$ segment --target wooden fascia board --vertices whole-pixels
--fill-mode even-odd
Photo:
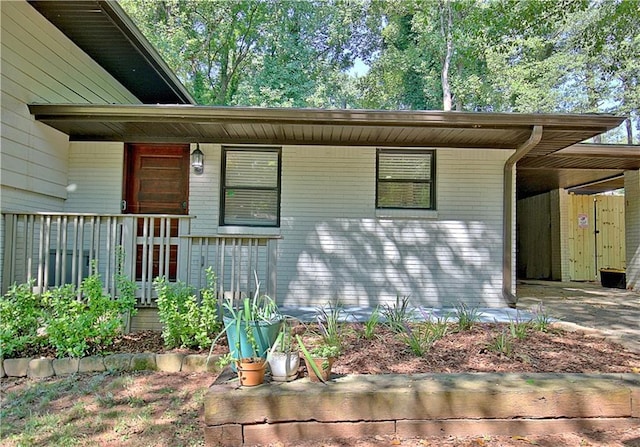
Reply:
[[[640,158],[640,146],[636,145],[601,145],[577,144],[550,154],[553,157],[571,157],[594,158]]]
[[[541,125],[547,128],[602,132],[617,127],[625,117],[598,115],[571,115],[507,114],[503,113],[497,114],[460,112],[422,111],[319,110],[303,109],[270,109],[243,107],[216,107],[181,105],[128,105],[60,104],[29,104],[29,110],[39,120],[79,120],[86,121],[99,120],[140,122],[147,121],[159,122],[172,121],[211,123],[251,123],[340,125],[423,127],[468,128],[492,128],[497,129],[530,128],[535,125]]]

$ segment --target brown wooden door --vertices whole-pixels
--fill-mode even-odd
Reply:
[[[128,144],[126,154],[129,160],[126,160],[125,189],[126,213],[145,214],[172,214],[183,215],[188,213],[189,144],[176,145],[164,144]]]
[[[135,214],[155,214],[186,215],[188,211],[189,149],[189,144],[127,144],[125,152],[124,199],[123,213]],[[177,272],[177,245],[171,245],[169,255],[169,280],[175,280]],[[140,280],[142,276],[142,254],[143,248],[140,244],[137,248],[136,265],[136,279]],[[157,264],[160,248],[154,246],[152,255],[154,260],[153,273],[154,277],[158,274],[159,268]],[[170,237],[177,237],[178,233],[177,221],[173,221],[170,230]],[[137,236],[143,236],[143,220],[139,218],[138,223]],[[155,221],[153,236],[160,236],[159,222]]]

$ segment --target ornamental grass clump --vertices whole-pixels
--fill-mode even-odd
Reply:
[[[331,302],[326,306],[318,308],[316,318],[319,332],[325,345],[341,347],[342,343],[341,322],[344,312],[344,308],[337,302],[333,304]]]
[[[480,314],[477,308],[469,308],[465,303],[461,303],[455,307],[455,312],[457,317],[458,325],[458,330],[463,331],[471,330],[473,326],[480,321]]]
[[[396,333],[404,333],[406,324],[413,320],[413,309],[410,308],[409,303],[409,296],[400,297],[398,294],[396,297],[396,301],[393,305],[385,304],[382,309],[381,313],[385,324],[389,329]]]
[[[422,310],[424,321],[413,323],[406,323],[404,332],[399,335],[401,339],[409,348],[413,354],[420,357],[424,356],[429,352],[436,341],[443,338],[447,334],[448,328],[448,316],[434,318]]]

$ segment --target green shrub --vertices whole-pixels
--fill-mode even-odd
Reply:
[[[44,296],[49,308],[49,315],[46,321],[46,332],[49,344],[55,348],[58,357],[66,356],[79,357],[90,354],[113,343],[114,338],[123,331],[124,327],[123,315],[135,312],[135,288],[132,283],[123,276],[117,274],[117,280],[119,295],[115,300],[110,296],[103,293],[103,285],[99,275],[95,273],[84,280],[80,288],[81,300],[73,286],[68,285],[56,288],[48,292]]]
[[[44,337],[38,334],[38,329],[42,327],[44,318],[41,296],[33,292],[33,281],[19,285],[13,285],[4,297],[0,298],[0,358],[7,358],[16,352],[20,352],[28,346],[37,346],[43,343]]]
[[[165,277],[159,277],[154,280],[154,286],[158,296],[157,300],[159,319],[163,326],[162,337],[167,348],[182,347],[188,348],[195,347],[203,349],[211,344],[213,339],[221,330],[221,324],[218,319],[218,313],[216,295],[216,279],[212,269],[208,267],[206,271],[207,279],[207,287],[201,291],[201,298],[200,303],[193,287],[180,281],[173,283],[169,282]]]
[[[41,294],[33,293],[33,281],[19,285],[14,285],[0,301],[0,356],[5,357],[29,348],[37,348],[41,346],[50,346],[56,349],[56,356],[74,356],[79,357],[109,346],[124,327],[123,314],[135,312],[135,283],[119,273],[115,276],[119,295],[115,300],[103,293],[103,285],[99,275],[95,273],[84,280],[78,291],[71,285],[60,286]],[[92,271],[97,272],[95,260],[92,264]]]

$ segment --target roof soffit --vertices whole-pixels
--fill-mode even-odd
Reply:
[[[528,139],[534,125],[541,125],[544,129],[542,141],[528,156],[535,157],[549,154],[615,127],[623,120],[619,117],[592,115],[557,115],[416,111],[327,110],[315,109],[269,109],[265,108],[146,105],[71,105],[33,104],[28,107],[36,119],[66,133],[74,140],[117,141],[161,141],[316,145],[464,147],[473,148],[514,149]]]
[[[193,104],[193,99],[171,70],[122,9],[115,1],[93,0],[74,1],[44,0],[28,0],[29,4],[33,7],[128,89],[144,103]]]

